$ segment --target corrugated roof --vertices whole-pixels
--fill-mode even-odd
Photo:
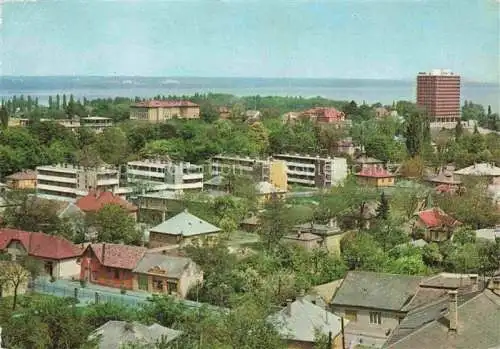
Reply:
[[[162,254],[154,253],[147,253],[139,262],[135,269],[133,271],[137,273],[150,274],[158,274],[158,271],[166,276],[174,278],[180,278],[185,269],[190,265],[188,264],[194,263],[190,258],[171,256]]]
[[[323,335],[328,335],[330,331],[335,338],[341,331],[341,318],[312,303],[303,299],[299,299],[277,313],[270,316],[268,319],[275,327],[284,338],[300,341],[314,343],[317,337],[316,332],[318,329]]]
[[[350,271],[345,278],[335,295],[332,301],[332,305],[347,305],[371,308],[398,311],[402,309],[406,304],[410,302],[417,291],[419,284],[423,278],[422,276],[413,276],[359,271]]]
[[[163,234],[187,236],[192,236],[213,233],[219,232],[221,229],[193,215],[186,210],[182,212],[158,225],[151,229],[150,231]]]

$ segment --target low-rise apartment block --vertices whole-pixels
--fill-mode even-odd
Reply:
[[[37,196],[44,198],[74,202],[80,197],[86,196],[92,189],[102,192],[106,191],[115,192],[119,186],[119,173],[118,169],[107,166],[92,168],[67,164],[60,164],[56,165],[38,166],[37,169],[36,185],[37,189]]]
[[[84,117],[79,119],[80,121],[80,125],[81,127],[85,127],[92,130],[97,133],[102,133],[105,129],[113,126],[113,122],[110,118],[94,116],[92,117]]]
[[[234,156],[219,155],[212,157],[210,165],[211,176],[227,176],[228,174],[245,175],[252,176],[256,182],[268,182],[283,191],[287,191],[287,183],[288,183],[286,163],[272,158],[262,159]]]
[[[325,188],[335,186],[341,183],[348,175],[347,159],[338,157],[324,157],[295,154],[275,154],[272,158],[279,160],[283,160],[287,167],[287,179],[289,185],[314,186],[320,188]]]
[[[150,121],[148,122],[159,123],[173,118],[192,119],[198,119],[200,116],[200,106],[189,101],[163,101],[151,100],[142,102],[131,105],[130,112],[130,119],[135,120]]]
[[[204,175],[202,166],[182,162],[176,163],[171,161],[149,160],[142,160],[140,161],[132,161],[127,163],[127,180],[129,184],[134,183],[148,187],[154,191],[165,190],[179,191],[190,190],[203,190],[203,181]]]

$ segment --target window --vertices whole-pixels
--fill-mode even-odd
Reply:
[[[119,279],[120,277],[120,273],[118,269],[114,269],[114,277],[115,279]]]
[[[357,312],[355,311],[346,310],[345,313],[345,318],[350,321],[357,321]]]
[[[168,281],[167,283],[167,287],[168,293],[178,292],[177,291],[177,282],[175,281]]]
[[[164,286],[163,280],[157,279],[153,279],[153,287],[154,291],[161,292],[163,292]]]
[[[381,324],[381,312],[370,312],[370,323],[373,324]]]

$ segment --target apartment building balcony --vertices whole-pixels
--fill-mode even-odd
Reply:
[[[73,194],[78,190],[74,187],[69,187],[59,186],[56,184],[52,185],[46,184],[37,183],[37,189],[42,190],[49,192],[61,192],[66,193]]]
[[[133,177],[136,176],[146,178],[156,178],[161,179],[165,178],[165,173],[163,172],[157,172],[146,170],[132,169],[128,168],[130,169],[127,169],[127,176]]]
[[[49,175],[43,174],[43,172],[39,173],[37,173],[37,177],[36,175],[37,180],[41,180],[53,182],[59,182],[63,183],[74,184],[76,187],[77,181],[77,177],[73,178],[58,176]]]
[[[204,176],[203,173],[188,173],[183,175],[183,180],[203,180]]]
[[[302,176],[315,177],[316,173],[313,171],[312,171],[294,170],[289,169],[288,171],[287,169],[287,175],[290,176]]]
[[[285,160],[287,166],[290,167],[306,168],[310,168],[315,169],[316,167],[316,166],[313,161],[304,162],[300,162],[292,161]]]
[[[106,186],[110,185],[112,186],[114,185],[118,186],[119,184],[119,179],[117,178],[111,178],[109,179],[98,179],[97,184],[98,188],[100,186]]]
[[[292,177],[289,176],[288,178],[288,182],[291,183],[296,183],[310,185],[315,185],[315,180],[313,179],[306,179],[302,178]]]

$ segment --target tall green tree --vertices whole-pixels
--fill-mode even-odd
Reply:
[[[89,214],[87,224],[97,230],[97,240],[100,242],[134,244],[138,245],[142,243],[143,239],[142,233],[136,229],[135,222],[128,212],[119,205],[112,204],[108,204],[95,213]]]
[[[9,113],[6,106],[2,104],[2,106],[0,106],[0,122],[2,129],[6,129],[8,127],[9,119]]]
[[[414,157],[420,154],[422,150],[423,146],[424,138],[424,124],[423,115],[417,111],[413,111],[408,115],[406,122],[405,139],[407,151],[410,157]]]

